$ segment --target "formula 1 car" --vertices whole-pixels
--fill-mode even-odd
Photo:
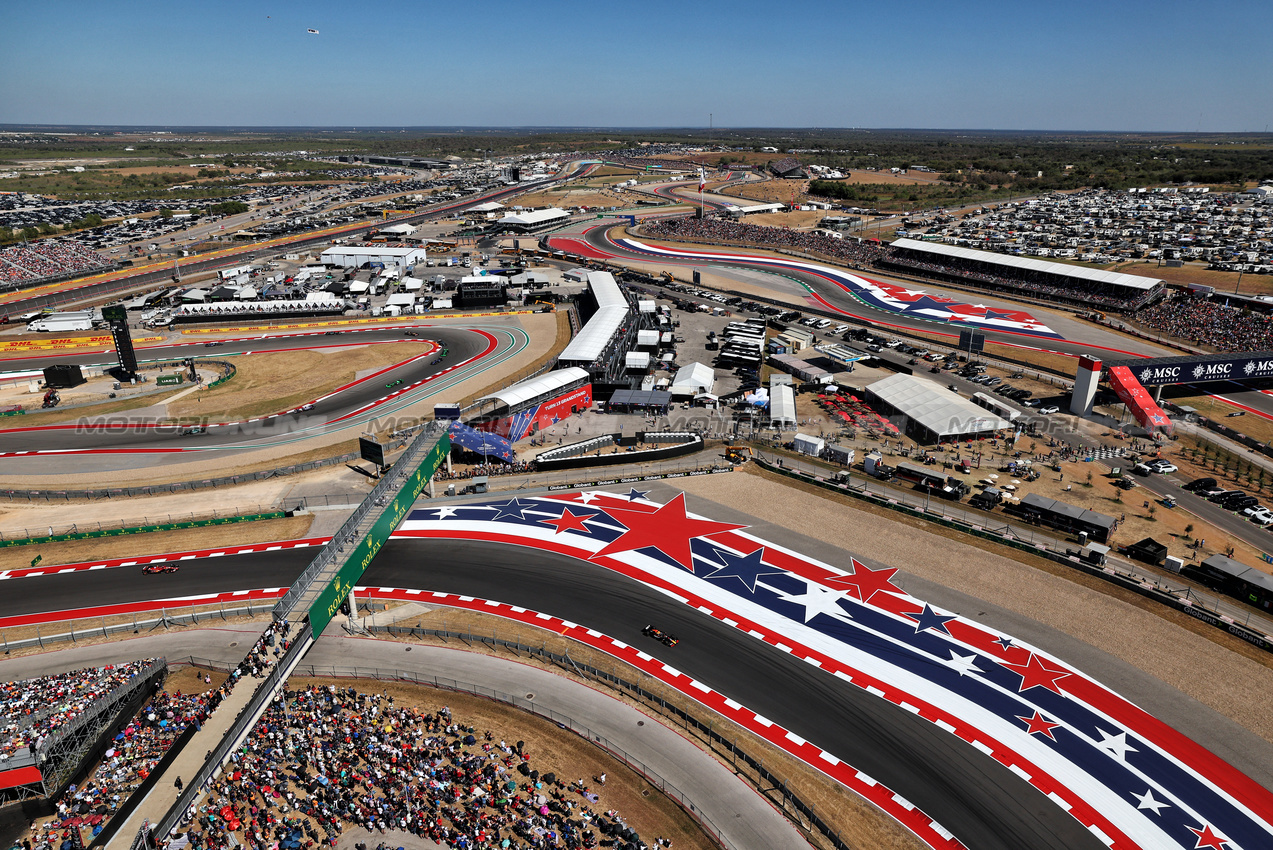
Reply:
[[[642,629],[642,633],[647,636],[655,639],[669,647],[674,647],[679,643],[679,639],[651,625],[647,625]]]
[[[177,565],[168,563],[158,563],[156,564],[149,564],[143,567],[143,574],[149,574],[174,573],[179,569]]]

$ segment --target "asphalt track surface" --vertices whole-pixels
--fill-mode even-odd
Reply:
[[[958,333],[958,326],[935,327],[933,323],[878,309],[862,302],[831,281],[816,274],[786,267],[778,271],[762,262],[750,263],[733,260],[717,264],[698,258],[680,260],[635,251],[611,240],[608,235],[609,225],[589,229],[582,237],[600,256],[618,260],[702,268],[714,265],[727,275],[730,268],[744,269],[769,275],[778,275],[808,288],[833,309],[862,321],[885,329],[949,335],[953,342]],[[1172,352],[1105,331],[1095,325],[1082,328],[1085,339],[1038,338],[1016,333],[978,328],[989,341],[1076,356],[1088,356],[1105,361],[1120,360],[1146,356],[1170,356]],[[1238,405],[1267,418],[1273,418],[1273,399],[1268,394],[1229,382],[1216,382],[1200,386],[1173,388],[1173,394],[1221,394]],[[686,251],[727,251],[738,254],[746,254],[748,249],[690,245]],[[851,271],[850,273],[870,278],[888,278],[873,271]],[[963,293],[966,298],[994,301],[994,295]],[[1013,310],[1030,309],[1028,304],[1002,302]],[[941,283],[923,284],[930,289],[941,288]]]
[[[458,201],[435,206],[418,213],[383,221],[372,220],[336,226],[313,232],[292,235],[179,259],[170,258],[145,264],[0,294],[0,316],[11,316],[126,291],[148,284],[169,282],[173,273],[172,262],[180,262],[181,272],[186,275],[228,267],[292,249],[327,241],[337,237],[351,238],[373,229],[396,223],[420,223],[436,218],[464,211],[475,205],[545,188],[561,181],[588,175],[598,164],[592,161],[573,161],[557,175],[547,180],[510,186]]]
[[[233,358],[238,355],[372,343],[420,342],[422,357],[392,367],[336,393],[314,400],[312,410],[287,412],[253,421],[209,425],[207,434],[185,435],[179,426],[156,427],[145,423],[125,423],[122,419],[109,423],[88,415],[83,423],[30,429],[14,428],[0,430],[0,453],[45,451],[172,450],[248,449],[317,435],[331,428],[361,423],[380,413],[375,404],[392,393],[406,391],[402,397],[408,399],[416,392],[409,388],[488,351],[494,356],[513,349],[524,332],[513,333],[509,330],[484,333],[466,329],[430,327],[410,328],[418,337],[405,336],[405,329],[344,331],[333,337],[322,332],[299,335],[276,335],[228,341],[217,347],[206,347],[202,342],[142,349],[138,353],[140,361],[171,360],[193,357],[201,359]],[[114,362],[98,352],[6,360],[1,363],[5,371],[40,370],[52,360],[84,366]],[[439,362],[433,343],[447,349],[447,355]],[[481,358],[469,367],[486,368]]]
[[[908,799],[975,850],[1074,849],[1104,847],[1087,829],[1007,768],[922,719],[814,669],[789,654],[755,640],[648,587],[587,562],[537,550],[491,543],[419,539],[389,541],[360,582],[369,586],[409,587],[503,600],[566,619],[630,643],[836,755]],[[139,566],[20,579],[21,593],[0,597],[0,617],[58,610],[82,604],[111,605],[147,598],[187,596],[239,588],[289,585],[313,557],[313,550],[299,549],[185,562],[177,574],[143,575]],[[682,638],[678,647],[668,648],[639,634],[642,626],[652,622]]]

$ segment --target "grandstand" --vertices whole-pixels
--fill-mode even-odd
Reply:
[[[981,289],[997,290],[1039,299],[1125,311],[1140,309],[1162,297],[1165,286],[1162,280],[1034,259],[1001,254],[936,243],[926,243],[911,239],[899,239],[891,244],[889,252],[877,262],[878,266],[917,273],[923,276],[969,284]]]
[[[38,242],[0,249],[0,290],[6,290],[47,280],[56,280],[99,269],[112,267],[113,262],[80,243],[72,240],[43,240]]]
[[[588,372],[594,385],[599,384],[631,389],[632,383],[626,376],[626,353],[635,346],[638,331],[645,320],[654,314],[641,314],[627,293],[622,290],[609,272],[594,271],[587,274],[588,289],[580,305],[580,313],[585,323],[579,332],[558,357],[558,364],[560,368],[578,367]]]
[[[591,406],[592,400],[591,380],[588,372],[582,368],[572,367],[552,371],[476,400],[477,412],[470,422],[474,427],[503,436],[515,442],[533,434]]]
[[[136,711],[167,672],[165,659],[147,659],[126,664],[89,668],[22,681],[0,683],[0,802],[57,796],[88,761],[99,756],[124,717]]]

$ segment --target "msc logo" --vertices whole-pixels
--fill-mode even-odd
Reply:
[[[1246,363],[1243,370],[1246,375],[1250,376],[1256,373],[1264,373],[1273,371],[1273,360],[1253,360]]]
[[[1141,383],[1176,380],[1180,377],[1180,366],[1171,366],[1169,367],[1148,367],[1142,370],[1139,376]]]
[[[1233,363],[1214,363],[1212,364],[1199,364],[1192,371],[1193,379],[1205,379],[1222,378],[1231,377]]]

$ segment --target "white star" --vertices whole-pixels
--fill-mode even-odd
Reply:
[[[1171,807],[1171,804],[1156,800],[1152,794],[1152,789],[1147,789],[1143,795],[1138,795],[1133,792],[1131,796],[1138,800],[1138,804],[1137,808],[1140,810],[1151,810],[1155,814],[1160,814],[1160,810],[1165,807]]]
[[[847,620],[852,619],[838,604],[840,600],[849,598],[846,591],[834,591],[812,582],[806,582],[806,592],[799,594],[789,594],[770,587],[778,593],[778,598],[805,607],[804,623],[807,623],[820,613],[836,618]]]
[[[923,290],[914,290],[904,289],[898,294],[904,297],[924,295],[927,292]]]
[[[976,655],[972,654],[965,656],[958,655],[954,650],[950,650],[951,660],[943,662],[952,669],[958,671],[961,676],[971,673],[978,673],[983,672],[978,666],[976,662]]]
[[[979,304],[975,304],[977,305],[970,305],[974,308],[979,309],[991,309],[987,306],[989,305]]]
[[[436,519],[440,520],[452,516],[458,515],[458,508],[451,506],[443,506],[432,510],[437,514]]]
[[[594,500],[600,498],[600,495],[594,492],[581,492],[576,495],[581,504],[588,505]]]
[[[1096,743],[1096,747],[1105,751],[1118,760],[1125,763],[1128,752],[1137,752],[1138,750],[1127,742],[1127,732],[1121,732],[1116,735],[1110,735],[1098,727],[1097,731],[1102,737],[1102,741]]]

